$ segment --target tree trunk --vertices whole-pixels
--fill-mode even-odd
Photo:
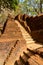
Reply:
[[[42,0],[40,0],[40,13],[42,13]]]
[[[1,12],[1,5],[0,7],[0,14]]]

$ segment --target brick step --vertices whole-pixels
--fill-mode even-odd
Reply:
[[[43,58],[43,48],[41,47],[40,49],[40,46],[38,50],[38,48],[35,50],[31,50],[27,48],[27,50],[31,52],[39,55]],[[40,52],[40,50],[41,50],[41,51]]]
[[[6,29],[4,33],[14,32],[18,32],[16,31],[20,32],[20,30],[16,29]]]
[[[10,41],[10,42],[6,40],[6,42],[2,41],[4,42],[0,42],[0,64],[3,65],[5,64],[3,64],[9,54],[9,53],[11,49],[15,44],[15,41],[17,40]]]
[[[26,38],[27,41],[34,41],[34,40],[30,38]]]
[[[13,65],[17,64],[15,65],[21,64],[22,65],[20,61],[17,62],[19,63],[15,62],[18,58],[19,60],[20,55],[23,55],[23,51],[27,50],[26,49],[26,46],[25,41],[21,40],[19,41],[18,42],[16,46],[13,50],[9,58],[8,57],[8,62],[7,60],[5,65],[11,65],[15,64]]]
[[[27,64],[28,62],[28,65],[34,65],[32,64],[37,65],[39,64],[37,63],[33,60],[34,59],[29,58],[26,63]]]
[[[40,42],[40,44],[35,42],[36,43],[32,42],[34,43],[29,43],[31,44],[27,43],[27,48],[31,49],[29,50],[34,50],[40,47],[43,47],[43,44],[42,46]]]
[[[35,50],[31,50],[27,48],[28,52],[26,53],[27,52],[23,52],[23,56],[20,56],[19,60],[17,60],[15,61],[15,65],[22,65],[20,64],[25,65],[33,65],[34,62],[34,65],[39,65],[37,64],[42,65],[43,65],[43,60],[40,56],[40,55],[35,52],[33,51]],[[39,63],[39,61],[40,61],[40,62]]]
[[[31,46],[30,46],[32,43],[36,43],[34,41],[27,41],[25,40],[26,41],[27,47],[29,47],[29,48],[32,49],[30,48]],[[29,45],[29,46],[28,45]]]
[[[28,58],[30,58],[28,54],[24,53],[24,55],[22,56],[20,56],[19,60],[20,58],[20,62],[24,63],[22,64],[25,65]]]
[[[40,47],[37,49],[33,51],[35,52],[41,56],[43,59],[43,47]]]
[[[38,55],[34,55],[36,56],[31,56],[31,57],[34,61],[40,65],[43,65],[43,59]]]
[[[29,47],[31,46],[29,45],[33,45],[31,44],[36,42],[32,41],[27,41],[25,40],[28,48]],[[34,48],[35,47],[33,47],[33,48]],[[31,47],[31,48],[32,48],[32,47]]]
[[[27,35],[22,35],[26,38],[31,38],[31,37]]]
[[[20,31],[20,29],[14,27],[12,28],[7,28],[6,27],[5,32],[16,31],[18,31],[16,30]]]
[[[14,22],[17,23],[20,28],[21,31],[23,36],[26,41],[26,43],[31,43],[35,42],[32,38],[28,32],[27,34],[27,32],[22,25],[19,25],[21,24],[17,21]],[[30,40],[29,41],[29,39],[30,39]]]
[[[10,33],[9,34],[5,34],[1,36],[2,40],[4,38],[19,38],[17,39],[21,38],[22,35],[18,34]]]

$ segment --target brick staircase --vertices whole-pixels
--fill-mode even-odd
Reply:
[[[25,50],[26,47],[25,41],[23,37],[20,29],[17,24],[15,23],[15,21],[11,19],[8,19],[6,26],[4,31],[3,34],[1,35],[1,37],[0,37],[0,63],[1,65],[13,65],[16,59],[17,60],[22,53],[23,53],[23,50]],[[18,42],[16,42],[17,40]],[[12,61],[12,63],[10,63]],[[17,43],[17,45],[16,44]],[[18,53],[16,54],[16,53]],[[15,58],[17,58],[15,59]],[[18,56],[18,57],[17,56]],[[12,60],[11,60],[12,59]]]
[[[31,36],[25,29],[18,21],[14,21],[19,25],[17,26],[21,28],[20,29],[24,38],[26,41],[27,48],[34,49],[41,47],[43,47],[43,45],[41,44],[38,43],[40,42],[36,42]]]
[[[19,38],[21,34],[22,37],[21,32],[18,28],[18,25],[13,21],[15,20],[11,20],[9,19],[6,24],[7,24],[6,28],[5,28],[4,32],[1,36],[1,39],[8,38],[6,39],[17,37],[17,34]],[[17,31],[18,31],[18,32],[17,33]]]
[[[41,49],[43,49],[43,48],[40,48],[36,50],[31,50],[27,48],[27,51],[23,52],[23,56],[21,56],[19,57],[19,60],[16,60],[15,62],[14,65],[33,65],[34,64],[34,65],[43,65],[43,53],[42,53],[43,51],[40,51]],[[39,50],[39,52],[37,52]],[[39,53],[40,52],[40,53]]]
[[[25,29],[29,34],[30,32],[30,34],[34,40],[37,40],[35,41],[39,42],[43,43],[43,15],[33,17],[32,15],[31,17],[25,14],[24,15],[22,14],[23,15],[19,14],[20,15],[16,16],[16,21],[17,19],[20,23]]]
[[[11,19],[10,18],[7,22],[7,24],[3,34],[2,35],[0,39],[0,64],[3,65],[34,65],[32,64],[37,65],[43,65],[43,45],[40,43],[35,41],[30,34],[30,33],[27,32],[25,28],[21,25],[19,21]],[[2,49],[2,50],[1,51],[1,49]],[[3,49],[4,49],[4,50],[3,51]]]
[[[24,24],[24,21],[19,18],[18,18],[18,20],[15,20],[16,23],[18,24],[18,27],[20,27],[20,29],[25,40],[26,40],[26,45],[27,45],[27,51],[24,51],[22,56],[20,55],[19,59],[15,61],[14,65],[33,65],[34,64],[34,65],[43,65],[43,43],[42,42],[40,43],[40,42],[38,42],[32,38],[32,36],[26,31],[25,24]],[[32,31],[32,35],[36,34],[40,32],[40,30]],[[43,30],[41,29],[41,32],[43,32]],[[43,39],[42,37],[41,39]],[[28,29],[28,30],[30,30]],[[40,40],[40,39],[39,39]],[[41,41],[42,41],[42,40]],[[28,51],[28,52],[27,51]]]

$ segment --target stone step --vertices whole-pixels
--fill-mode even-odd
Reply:
[[[26,38],[30,38],[33,39],[29,36],[26,36],[22,35]]]
[[[28,65],[34,65],[32,64],[37,65],[39,64],[37,63],[33,60],[33,59],[29,58],[26,63],[28,63]]]
[[[32,59],[37,63],[39,64],[37,65],[43,65],[43,58],[42,58],[38,55],[36,54],[35,56],[31,56]]]
[[[26,49],[29,51],[35,54],[41,55],[39,56],[43,58],[43,48],[41,46],[39,49],[31,50],[28,48]],[[41,51],[40,52],[40,50],[41,50]]]
[[[33,39],[27,38],[25,39],[28,41],[35,41]]]
[[[33,51],[35,52],[41,56],[43,59],[43,47],[40,47],[37,49]]]
[[[24,34],[22,35],[26,36],[30,36],[31,37],[30,35],[26,33],[26,35],[23,31]]]
[[[19,59],[20,55],[23,55],[23,51],[27,50],[26,49],[26,45],[24,41],[22,40],[18,41],[18,44],[16,46],[16,48],[15,46],[9,58],[8,57],[8,62],[7,60],[6,65],[12,65],[16,62],[15,61]],[[19,63],[19,62],[18,61],[18,63]],[[21,63],[21,62],[20,61],[20,63]]]
[[[35,42],[32,38],[28,32],[27,34],[27,31],[22,27],[24,26],[20,25],[20,24],[17,20],[16,22],[20,28],[21,31],[23,36],[26,41],[26,43],[34,43],[32,42],[36,43]]]
[[[24,65],[29,57],[30,58],[27,52],[25,52],[27,51],[23,52],[23,56],[20,56],[20,59]]]
[[[26,53],[27,52],[23,52],[24,54],[27,58],[27,59],[31,57],[30,56],[34,55],[29,51]]]
[[[40,47],[43,47],[41,44],[31,43],[33,44],[29,43],[31,44],[27,44],[27,48],[31,49],[29,50],[34,50]]]
[[[26,41],[26,44],[28,45],[31,44],[36,42],[34,41]]]
[[[24,35],[22,36],[26,39],[33,39],[29,36],[24,36]]]

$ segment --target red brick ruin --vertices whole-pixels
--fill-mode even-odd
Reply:
[[[30,34],[30,36],[31,34],[33,38],[38,41],[42,41],[43,43],[43,15],[32,17],[34,16],[30,16],[26,14],[20,14],[16,16],[15,19],[17,19],[21,24]],[[39,39],[41,40],[38,40]]]

